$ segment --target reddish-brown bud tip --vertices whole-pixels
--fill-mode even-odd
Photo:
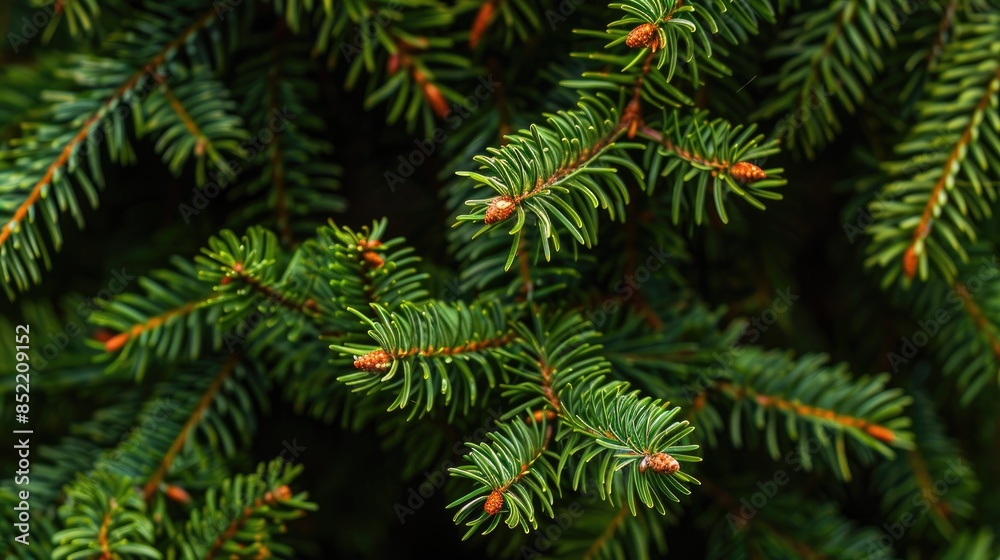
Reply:
[[[507,219],[514,211],[516,204],[512,198],[504,196],[500,196],[491,200],[487,208],[484,220],[486,224],[493,224]]]
[[[650,455],[646,455],[640,463],[640,472],[644,472],[648,468],[652,469],[654,473],[661,474],[672,474],[676,472],[680,469],[680,465],[678,461],[670,455],[665,453],[660,452]]]
[[[114,352],[122,348],[126,344],[129,339],[129,333],[125,332],[126,333],[121,333],[112,337],[105,342],[105,350],[108,352]]]
[[[876,425],[869,425],[866,430],[869,435],[886,443],[893,443],[896,439],[895,433],[891,430],[882,426]]]
[[[363,260],[374,268],[379,268],[384,264],[384,260],[378,253],[371,251],[365,251],[362,255]]]
[[[383,371],[389,368],[392,358],[386,351],[380,349],[368,353],[359,357],[355,357],[354,366],[357,369],[374,373]]]
[[[111,339],[115,335],[107,329],[102,328],[98,328],[93,331],[92,337],[93,339],[103,343]]]
[[[167,498],[180,503],[189,503],[191,500],[190,495],[181,487],[173,485],[168,485],[165,491]]]
[[[503,493],[499,489],[494,489],[488,497],[484,505],[484,511],[490,515],[495,515],[500,512],[504,503]]]
[[[426,81],[423,85],[423,93],[429,104],[436,115],[440,118],[446,118],[451,112],[446,100],[437,87],[432,83]]]
[[[555,420],[558,416],[555,411],[550,409],[544,410],[538,410],[533,412],[531,416],[526,419],[526,423],[530,424],[533,422],[540,423],[544,420],[548,422]]]
[[[750,183],[765,179],[767,175],[761,168],[749,162],[738,162],[730,167],[729,172],[732,177],[743,183]]]
[[[628,47],[633,48],[651,47],[655,51],[659,45],[659,38],[658,27],[651,23],[644,23],[633,29],[627,36],[625,42]]]
[[[493,0],[488,0],[479,10],[473,24],[469,38],[469,44],[472,49],[478,45],[486,31],[493,17],[495,8]]]
[[[911,245],[905,252],[903,260],[903,266],[904,272],[908,278],[914,278],[919,264],[919,255],[917,254],[915,246]]]

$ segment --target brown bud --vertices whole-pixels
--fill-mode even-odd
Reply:
[[[392,358],[386,351],[380,349],[368,353],[359,357],[355,357],[354,366],[357,369],[374,373],[384,371],[389,368]]]
[[[500,196],[492,199],[489,204],[485,216],[485,224],[491,224],[506,220],[513,212],[516,206],[515,202],[512,198],[504,196]]]
[[[490,515],[495,515],[502,509],[504,502],[503,494],[500,490],[494,489],[488,497],[484,505],[484,511]]]
[[[189,503],[191,500],[190,495],[181,487],[173,485],[168,485],[165,491],[165,496],[174,501],[181,503]]]
[[[102,328],[98,328],[93,331],[92,338],[100,342],[106,342],[111,339],[115,335],[110,330]]]
[[[274,494],[276,499],[281,500],[289,500],[292,496],[291,488],[287,485],[283,485],[275,490]]]
[[[919,262],[919,256],[916,251],[915,246],[911,245],[906,251],[904,255],[903,264],[904,272],[907,278],[913,279],[916,274]]]
[[[526,419],[527,424],[531,424],[533,419],[535,423],[540,423],[544,420],[548,422],[555,420],[558,416],[556,412],[550,409],[544,410],[537,410],[533,412],[531,416]]]
[[[491,0],[482,5],[482,6],[477,14],[472,27],[469,38],[469,43],[470,47],[475,48],[481,40],[487,29],[489,24],[493,18],[495,7],[494,2]]]
[[[638,97],[634,97],[626,106],[623,112],[621,121],[623,126],[627,129],[627,135],[630,139],[634,138],[638,128],[644,124],[642,119],[640,102]]]
[[[446,100],[437,87],[432,83],[426,81],[423,85],[423,93],[431,108],[438,117],[443,118],[447,117],[451,111]]]
[[[655,52],[659,46],[659,35],[657,26],[651,23],[645,23],[636,27],[627,35],[625,43],[631,48],[635,48],[650,47]]]
[[[105,341],[105,348],[106,352],[114,352],[122,348],[126,344],[130,337],[130,334],[127,330],[126,332],[120,333],[112,337]]]
[[[751,183],[767,178],[766,173],[760,167],[748,162],[739,162],[729,167],[729,172],[732,177],[743,183]]]
[[[645,472],[646,468],[651,468],[655,474],[672,474],[678,471],[680,468],[679,462],[669,454],[660,452],[652,455],[647,455],[641,460],[639,468],[641,472]]]
[[[362,255],[363,260],[374,268],[379,268],[384,264],[384,260],[378,253],[371,251],[365,251]]]

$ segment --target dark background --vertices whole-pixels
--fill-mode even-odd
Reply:
[[[844,229],[855,174],[860,172],[852,155],[858,139],[882,131],[876,107],[862,107],[858,118],[844,118],[845,132],[814,161],[803,161],[785,153],[778,157],[789,181],[784,201],[769,204],[766,212],[759,212],[736,200],[738,218],[732,227],[702,227],[689,240],[693,261],[684,271],[708,302],[729,305],[731,318],[767,307],[776,287],[789,285],[800,297],[787,321],[773,326],[758,343],[802,352],[821,351],[863,373],[887,370],[887,353],[896,349],[901,335],[913,331],[913,319],[893,308],[878,291],[875,275],[863,273],[861,243],[850,244]],[[307,448],[297,460],[307,468],[295,485],[308,491],[320,510],[289,526],[289,542],[307,558],[408,556],[418,551],[482,558],[488,542],[516,541],[523,534],[502,527],[489,537],[460,542],[463,531],[450,520],[454,511],[444,509],[452,493],[439,490],[401,525],[394,510],[425,478],[422,473],[407,479],[399,474],[409,449],[379,445],[383,437],[373,425],[357,432],[294,415],[274,390],[270,415],[262,419],[248,456],[258,460],[273,458],[293,439]],[[42,284],[21,295],[17,305],[0,300],[0,314],[17,319],[22,301],[60,301],[66,293],[93,294],[105,287],[112,272],[123,267],[136,276],[166,265],[168,255],[195,256],[208,237],[226,226],[241,231],[232,213],[247,202],[217,199],[189,225],[185,225],[176,206],[190,198],[191,176],[171,177],[148,142],[135,142],[140,163],[129,167],[105,166],[108,184],[97,209],[85,209],[87,227],[80,232],[69,218],[61,221],[66,242]],[[421,132],[408,133],[402,125],[385,126],[383,106],[362,112],[364,92],[344,90],[344,68],[318,69],[316,76],[324,101],[314,109],[327,122],[327,138],[336,145],[335,160],[344,166],[341,193],[349,202],[349,211],[333,217],[338,224],[358,228],[387,215],[392,236],[405,236],[431,268],[450,269],[456,265],[444,249],[450,216],[440,197],[440,153],[390,194],[383,176],[399,155],[409,153]],[[552,87],[537,75],[548,59],[537,55],[557,45],[568,52],[560,34],[509,52],[492,53],[502,67],[517,66],[516,85],[527,89]],[[710,497],[696,491],[684,506],[689,514],[667,532],[670,552],[678,557],[703,557],[705,542],[688,538],[701,526],[696,512]],[[39,443],[54,443],[68,424],[88,418],[93,406],[86,401],[47,407],[44,399],[36,406],[53,430],[37,429]],[[844,512],[880,527],[882,521],[868,476],[863,472],[843,490],[856,510]],[[716,465],[744,464],[768,473],[770,459],[763,452],[722,452],[699,467],[711,479]],[[449,428],[449,442],[462,441],[482,423],[479,418]],[[37,40],[18,56],[0,49],[0,63],[28,61],[42,46]],[[17,18],[23,7],[0,1],[0,31]],[[448,444],[427,471],[448,460],[458,463]],[[918,359],[906,366],[918,381],[928,373]],[[607,243],[594,252],[600,258],[617,250]],[[9,454],[0,455],[0,471],[10,472]],[[736,72],[740,84],[752,77]],[[44,341],[49,333],[38,333],[34,340]],[[42,394],[43,377],[33,395]],[[767,37],[753,43],[764,49]]]

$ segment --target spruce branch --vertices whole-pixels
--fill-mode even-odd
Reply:
[[[317,505],[309,501],[306,493],[294,493],[290,485],[302,470],[302,466],[289,466],[281,458],[266,463],[261,463],[253,473],[235,476],[208,490],[202,507],[193,511],[183,530],[176,535],[174,542],[184,560],[208,560],[234,557],[260,557],[293,558],[295,553],[293,549],[278,540],[286,522],[300,518],[317,509]]]
[[[982,243],[969,246],[970,263],[959,265],[957,277],[962,279],[950,284],[932,280],[918,289],[902,291],[904,305],[917,316],[947,318],[942,324],[940,333],[933,337],[933,347],[944,374],[954,378],[960,394],[960,404],[967,407],[988,386],[997,384],[1000,363],[1000,278],[992,246]],[[909,361],[895,348],[888,356],[894,372]]]
[[[560,432],[556,439],[562,444],[556,473],[560,473],[572,457],[576,457],[577,463],[572,489],[586,489],[585,473],[594,460],[600,496],[612,504],[616,503],[616,479],[621,486],[622,501],[627,503],[633,516],[636,515],[636,500],[662,514],[666,511],[665,498],[674,502],[680,501],[675,493],[688,495],[692,492],[681,483],[701,484],[696,479],[681,469],[681,462],[699,462],[702,458],[686,454],[699,448],[694,444],[680,444],[695,428],[686,421],[672,421],[680,411],[679,407],[668,409],[668,403],[646,397],[639,398],[639,391],[628,391],[629,385],[624,382],[606,382],[601,375],[575,386],[562,400],[564,413],[560,415]]]
[[[197,269],[187,260],[176,257],[171,260],[175,268],[152,271],[148,277],[141,277],[137,282],[142,289],[142,294],[128,292],[117,295],[109,304],[89,315],[88,320],[92,325],[107,328],[117,333],[104,341],[102,348],[108,355],[110,371],[130,371],[137,379],[141,379],[154,358],[175,360],[184,352],[191,361],[200,355],[203,343],[204,327],[212,324],[218,319],[221,308],[217,306],[221,301],[217,294],[212,294],[211,286],[197,279]],[[217,348],[221,345],[221,332],[212,332],[212,347]]]
[[[203,305],[212,301],[213,297],[209,296],[202,299],[188,302],[178,307],[169,309],[162,313],[151,317],[140,323],[135,324],[104,342],[104,347],[107,352],[115,352],[121,349],[131,340],[146,332],[168,324],[172,321],[189,315]],[[95,316],[95,321],[99,321]]]
[[[251,316],[258,314],[269,316],[278,308],[290,310],[296,315],[296,319],[306,319],[318,326],[323,326],[321,309],[315,299],[308,297],[308,287],[299,285],[292,279],[283,279],[281,272],[286,267],[277,263],[284,260],[277,237],[272,231],[259,227],[250,227],[242,237],[229,230],[224,230],[209,239],[208,245],[195,260],[199,267],[198,278],[207,283],[211,283],[218,296],[217,302],[224,310],[217,327],[227,330],[246,324]]]
[[[322,99],[314,79],[320,68],[300,39],[291,35],[285,23],[278,21],[270,31],[254,34],[242,54],[246,59],[239,67],[232,91],[242,93],[240,112],[246,116],[249,129],[258,131],[250,141],[248,159],[256,172],[247,175],[247,181],[233,186],[242,199],[251,201],[243,208],[248,223],[273,223],[283,245],[293,247],[296,239],[312,236],[318,227],[345,208],[345,200],[339,191],[342,166],[337,164],[333,145],[325,136],[325,123],[313,106]]]
[[[503,385],[504,396],[516,404],[503,418],[528,414],[527,422],[540,421],[542,417],[551,423],[562,411],[561,394],[573,383],[609,372],[609,363],[599,354],[600,346],[591,343],[598,335],[589,324],[574,312],[549,313],[547,309],[541,308],[531,315],[533,319],[530,326],[520,322],[514,322],[513,327],[521,342],[516,348],[499,350],[505,361],[505,369],[524,381],[519,383]]]
[[[550,484],[556,477],[546,452],[552,428],[543,422],[529,424],[519,421],[499,425],[497,430],[487,434],[490,442],[468,445],[471,450],[465,457],[471,464],[448,468],[451,476],[473,479],[477,487],[467,494],[449,504],[449,508],[461,506],[453,520],[458,524],[463,522],[470,527],[464,536],[463,541],[485,526],[481,534],[488,534],[498,526],[503,517],[501,513],[506,512],[506,524],[511,528],[521,526],[526,533],[532,528],[537,528],[536,499],[547,514],[554,517],[552,507],[553,495]]]
[[[42,35],[42,39],[46,44],[53,38],[62,20],[66,21],[69,33],[75,39],[89,38],[99,32],[103,10],[102,2],[81,0],[45,0],[41,2],[35,2],[36,6],[40,4],[47,6],[51,9],[52,17]]]
[[[82,58],[84,71],[76,77],[82,84],[92,79],[87,72],[102,72],[123,78],[117,87],[108,85],[106,78],[94,80],[91,86],[99,85],[98,92],[108,91],[101,102],[91,98],[79,103],[71,92],[68,101],[51,106],[45,116],[60,124],[54,132],[51,127],[44,127],[35,142],[22,142],[26,147],[20,150],[0,150],[0,158],[22,161],[0,173],[0,184],[6,185],[2,207],[14,209],[8,217],[0,217],[0,267],[8,297],[14,298],[14,288],[22,290],[41,280],[40,259],[48,267],[50,258],[41,233],[38,213],[49,230],[55,248],[62,246],[57,214],[68,209],[81,227],[83,221],[69,176],[73,175],[79,188],[85,192],[92,205],[96,205],[97,196],[94,184],[103,185],[99,155],[92,144],[87,152],[90,170],[86,172],[80,162],[84,143],[97,144],[92,140],[97,131],[109,128],[119,132],[102,136],[114,161],[127,161],[132,156],[124,131],[126,113],[115,109],[121,104],[133,103],[138,89],[148,86],[143,80],[159,82],[164,79],[159,73],[164,65],[173,60],[179,48],[217,19],[212,8],[160,47],[153,56],[142,61],[129,59],[125,62],[111,62],[89,66],[86,58]],[[37,161],[48,162],[41,168]]]
[[[902,415],[903,409],[913,400],[900,389],[886,388],[888,374],[852,379],[845,365],[825,366],[828,357],[821,354],[805,355],[794,361],[788,353],[742,350],[729,369],[729,377],[716,382],[716,388],[733,403],[730,424],[730,435],[736,447],[743,446],[745,421],[752,427],[747,436],[754,442],[763,437],[770,455],[776,460],[782,455],[777,429],[783,425],[788,436],[796,445],[803,467],[812,470],[815,453],[809,450],[809,442],[814,439],[823,445],[821,456],[845,481],[851,478],[847,457],[847,443],[851,444],[864,460],[868,460],[868,449],[890,459],[896,455],[892,448],[908,450],[914,447],[909,418]]]
[[[403,302],[395,313],[378,304],[370,304],[378,318],[376,322],[360,311],[351,309],[370,329],[368,333],[377,345],[343,344],[331,345],[331,349],[354,357],[354,367],[362,371],[337,378],[360,392],[394,391],[397,395],[388,410],[402,409],[413,404],[410,417],[430,412],[438,398],[435,394],[443,395],[443,405],[452,405],[452,416],[460,407],[465,414],[479,399],[479,387],[484,376],[488,387],[496,386],[496,349],[512,343],[516,337],[509,329],[503,307],[492,304],[453,305],[432,300],[422,306]],[[469,362],[480,370],[474,372]]]
[[[915,43],[912,54],[906,59],[904,67],[911,75],[902,91],[900,98],[905,100],[920,93],[920,89],[925,85],[929,75],[936,70],[946,46],[955,39],[957,25],[969,14],[986,12],[991,9],[988,0],[943,0],[927,3],[921,7],[921,11],[931,12],[928,16],[921,19],[922,27],[912,32],[911,36]],[[917,18],[921,14],[912,14]]]
[[[673,222],[680,223],[683,211],[694,214],[694,224],[701,224],[707,215],[705,205],[707,197],[712,196],[715,209],[723,223],[728,223],[728,215],[725,209],[725,199],[728,193],[736,194],[760,210],[766,209],[760,199],[780,200],[782,195],[771,190],[785,185],[787,181],[779,176],[784,170],[780,168],[762,169],[753,163],[778,153],[777,140],[765,142],[762,134],[755,136],[756,126],[733,125],[721,119],[708,120],[706,112],[696,111],[693,115],[682,116],[677,110],[665,114],[663,123],[653,123],[640,129],[640,135],[654,143],[646,151],[643,166],[648,170],[646,191],[652,193],[660,176],[670,178],[673,189],[671,196]],[[691,190],[689,182],[697,178],[693,203],[686,193]]]
[[[619,112],[605,95],[599,94],[595,97],[584,96],[579,103],[580,110],[548,115],[549,127],[533,125],[530,129],[507,137],[509,143],[501,148],[489,148],[490,156],[478,156],[474,158],[487,173],[457,172],[496,191],[499,195],[488,199],[469,200],[467,204],[474,207],[474,213],[458,216],[456,225],[469,221],[483,221],[484,225],[472,238],[501,227],[508,218],[515,217],[515,223],[508,229],[513,239],[504,269],[509,269],[516,255],[522,230],[530,214],[537,222],[539,237],[546,260],[561,247],[559,230],[567,232],[580,244],[590,247],[597,242],[597,208],[606,209],[612,218],[624,217],[624,207],[628,202],[628,190],[612,164],[627,168],[638,180],[643,177],[642,171],[624,155],[624,150],[638,145],[615,142],[628,126]]]
[[[301,268],[293,273],[309,286],[318,309],[328,326],[340,331],[354,331],[357,325],[357,317],[349,309],[369,311],[371,304],[376,303],[393,310],[404,302],[419,303],[427,300],[428,294],[425,285],[428,275],[414,267],[420,260],[402,237],[390,238],[386,235],[388,224],[384,219],[356,231],[347,227],[338,227],[332,222],[318,229],[314,238],[307,241],[300,248]]]
[[[323,23],[314,51],[328,52],[328,64],[332,66],[344,58],[348,65],[345,84],[348,90],[356,87],[364,73],[368,75],[367,90],[364,105],[368,109],[388,101],[386,123],[392,124],[404,118],[408,132],[412,130],[421,122],[428,137],[435,131],[435,119],[447,118],[455,105],[464,102],[463,96],[443,82],[442,75],[450,79],[475,78],[471,60],[452,52],[460,38],[440,32],[454,23],[456,15],[466,8],[468,4],[454,6],[435,0],[419,0],[402,4],[388,0],[378,0],[374,2],[358,2],[356,8],[337,11]],[[360,33],[360,45],[355,44],[352,29],[371,29],[372,33]]]
[[[173,460],[181,450],[189,436],[193,433],[195,426],[203,420],[210,406],[226,380],[234,371],[241,357],[239,354],[235,354],[227,360],[192,410],[187,419],[154,471],[142,488],[142,495],[147,502],[151,501],[156,492],[160,491],[160,485],[167,473]]]
[[[239,362],[240,355],[225,360],[196,362],[177,371],[169,378],[158,383],[136,420],[136,427],[126,433],[117,446],[104,452],[92,465],[92,472],[105,472],[128,478],[140,486],[141,494],[152,506],[161,490],[169,490],[169,480],[185,471],[194,471],[194,477],[204,483],[213,456],[232,458],[254,433],[258,413],[266,410],[268,381],[262,372]],[[143,428],[150,425],[156,429]]]
[[[874,472],[876,486],[883,490],[881,504],[883,511],[893,519],[900,519],[914,508],[914,500],[925,499],[927,514],[916,519],[912,529],[921,530],[932,524],[946,539],[952,539],[975,513],[974,500],[980,486],[974,472],[966,460],[957,442],[946,435],[943,424],[929,395],[922,391],[913,391],[915,404],[913,414],[916,448],[890,462],[879,465]],[[936,482],[941,488],[941,481],[948,485],[947,493],[939,493],[934,487]]]
[[[630,0],[625,2],[609,4],[610,9],[622,9],[627,15],[609,24],[607,33],[614,39],[604,47],[608,48],[624,43],[628,48],[640,50],[622,70],[627,70],[645,57],[648,49],[649,54],[657,54],[657,70],[668,64],[666,82],[673,78],[678,62],[682,60],[693,65],[692,71],[697,84],[697,59],[710,59],[712,55],[712,35],[718,35],[733,45],[744,41],[752,34],[757,34],[757,16],[763,17],[768,21],[774,22],[774,12],[767,0],[748,2],[729,0]],[[632,28],[627,31],[615,27]]]
[[[997,198],[994,176],[1000,171],[1000,111],[996,97],[1000,89],[1000,57],[996,51],[994,39],[1000,28],[1000,18],[993,14],[970,14],[967,21],[957,25],[955,39],[942,51],[940,64],[925,87],[926,100],[920,108],[921,120],[895,149],[902,159],[884,165],[892,180],[882,188],[882,198],[891,201],[869,232],[873,238],[866,264],[886,267],[883,283],[888,284],[903,276],[907,282],[918,276],[925,281],[930,277],[931,263],[945,281],[954,281],[958,271],[956,261],[967,262],[968,254],[961,237],[974,243],[978,238],[974,222],[992,216],[991,202]]]
[[[226,177],[235,177],[236,171],[231,167],[227,156],[244,157],[239,142],[248,135],[243,128],[242,119],[232,113],[236,106],[229,98],[228,91],[219,83],[212,79],[209,70],[197,67],[186,79],[173,78],[174,86],[165,81],[144,103],[145,121],[141,131],[142,135],[156,134],[156,148],[175,175],[181,175],[187,162],[193,155],[196,159],[195,179],[198,186],[204,186],[208,179],[207,167],[209,163]]]
[[[115,558],[130,557],[159,559],[163,557],[153,546],[154,540],[153,526],[146,514],[142,499],[128,479],[104,473],[100,473],[93,477],[80,476],[67,491],[68,500],[59,510],[60,517],[66,522],[66,528],[56,533],[52,538],[58,546],[52,551],[52,559],[57,560],[87,557],[108,560]]]
[[[840,121],[829,99],[835,96],[849,113],[853,113],[866,97],[866,88],[872,84],[884,65],[881,51],[895,45],[895,34],[900,25],[899,16],[908,14],[912,8],[907,0],[894,0],[879,2],[872,0],[838,0],[794,15],[789,26],[781,34],[779,44],[768,53],[770,57],[784,60],[780,72],[764,78],[761,82],[778,90],[751,118],[801,114],[808,115],[794,126],[780,126],[778,136],[787,147],[800,150],[810,159],[840,131]]]

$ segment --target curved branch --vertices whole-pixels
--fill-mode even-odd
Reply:
[[[155,72],[156,68],[165,62],[167,54],[181,46],[196,32],[212,23],[216,18],[216,13],[214,8],[206,13],[166,46],[139,71],[133,73],[130,78],[102,103],[98,110],[85,121],[76,135],[69,141],[55,161],[49,165],[43,177],[35,184],[27,198],[17,209],[11,218],[0,229],[0,247],[4,244],[27,215],[29,211],[41,198],[44,187],[50,184],[58,170],[65,166],[75,148],[89,137],[95,123],[112,110],[112,105],[119,100],[141,80],[146,74]],[[158,79],[158,85],[162,79]]]
[[[156,469],[150,477],[143,489],[144,498],[148,501],[152,499],[177,453],[179,453],[185,442],[195,426],[201,421],[206,411],[220,390],[224,381],[232,374],[241,356],[235,353],[228,359],[200,399]]]

